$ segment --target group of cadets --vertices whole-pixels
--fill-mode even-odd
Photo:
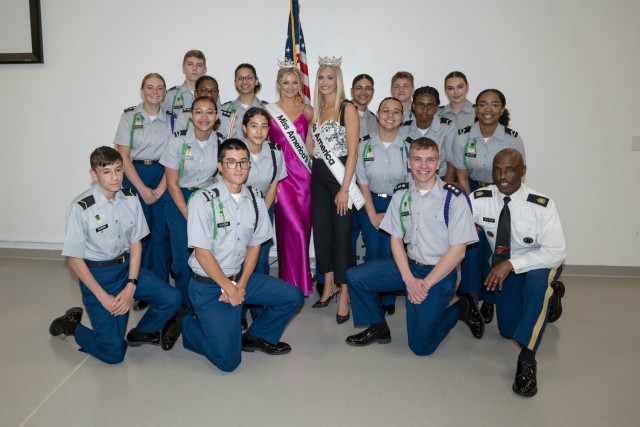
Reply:
[[[182,334],[184,347],[203,355],[224,372],[239,366],[241,351],[259,351],[276,356],[292,350],[280,339],[287,324],[302,305],[304,295],[298,286],[270,276],[268,259],[278,182],[288,176],[280,146],[267,141],[271,119],[257,95],[261,85],[252,64],[240,64],[234,72],[238,99],[220,105],[217,80],[206,75],[206,60],[201,51],[188,51],[183,60],[184,83],[165,92],[165,80],[155,72],[143,78],[140,104],[123,111],[114,142],[116,149],[101,146],[90,154],[90,176],[96,184],[75,199],[68,213],[63,254],[78,277],[84,305],[94,330],[81,325],[83,310],[74,306],[50,325],[51,335],[73,335],[82,350],[109,364],[122,362],[127,346],[151,344],[170,350]],[[546,323],[559,319],[564,286],[557,280],[565,252],[564,236],[553,200],[521,183],[526,172],[524,145],[518,133],[508,128],[509,115],[504,95],[497,89],[483,90],[473,105],[467,98],[469,87],[465,74],[453,71],[445,79],[445,92],[450,103],[441,107],[439,91],[430,85],[415,89],[412,74],[401,70],[391,78],[391,96],[383,99],[375,114],[368,108],[374,94],[374,79],[366,73],[354,77],[350,95],[360,118],[360,140],[357,153],[356,180],[365,202],[354,218],[353,237],[361,232],[366,248],[364,262],[346,271],[355,326],[367,328],[347,338],[347,344],[361,346],[392,341],[385,315],[394,315],[396,295],[406,291],[408,344],[415,355],[431,355],[459,320],[466,324],[478,340],[496,312],[499,333],[521,345],[513,391],[525,397],[537,393],[536,354]],[[129,309],[149,307],[137,326],[126,332]],[[462,262],[458,299],[452,304],[458,282],[456,268]],[[252,307],[251,326],[244,318],[244,305]],[[168,284],[172,272],[175,288]]]

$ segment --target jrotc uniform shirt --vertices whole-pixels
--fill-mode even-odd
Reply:
[[[156,119],[152,121],[147,113],[143,108],[143,102],[136,106],[125,109],[121,117],[114,141],[115,145],[127,146],[131,148],[130,160],[152,160],[156,161],[160,159],[167,143],[171,136],[170,116],[161,110]]]
[[[412,110],[410,108],[404,112],[403,118],[400,126],[402,127],[406,127],[411,125],[415,120]]]
[[[407,161],[408,153],[408,146],[403,141],[403,136],[399,131],[394,141],[386,149],[381,141],[378,133],[365,136],[358,145],[358,156],[356,166],[356,177],[357,183],[369,186],[372,193],[392,195],[393,191],[397,184],[411,180],[411,175],[408,170],[408,165]]]
[[[178,183],[181,188],[201,188],[209,186],[213,182],[213,178],[217,171],[217,163],[218,147],[222,140],[222,135],[212,132],[208,140],[202,146],[197,140],[195,136],[195,132],[192,128],[187,131],[178,131],[174,133],[174,137],[168,143],[160,161],[163,166],[179,171],[179,179]]]
[[[132,189],[124,189],[116,192],[114,202],[109,202],[98,184],[94,184],[90,189],[84,192],[75,199],[68,212],[65,237],[62,253],[65,256],[96,261],[105,261],[115,259],[129,249],[131,244],[139,241],[150,233],[138,198]]]
[[[407,254],[409,258],[427,265],[436,265],[451,246],[463,243],[469,244],[479,241],[468,202],[462,191],[459,190],[450,197],[448,216],[448,227],[445,221],[444,209],[448,190],[443,188],[444,184],[441,179],[437,178],[437,182],[429,192],[423,196],[412,182],[407,190],[399,190],[394,193],[391,203],[379,227],[394,236],[402,238],[407,247]]]
[[[523,142],[517,131],[514,131],[499,124],[491,137],[485,142],[484,138],[481,134],[479,124],[475,123],[474,125],[458,131],[453,147],[453,154],[450,160],[454,167],[461,169],[468,169],[469,177],[473,180],[490,183],[493,181],[492,175],[493,161],[496,154],[503,149],[510,148],[517,149],[525,159],[525,151]]]
[[[423,133],[417,126],[415,121],[408,127],[401,128],[406,136],[405,141],[408,145],[414,140],[423,137],[429,138],[437,143],[439,151],[440,161],[440,167],[438,173],[439,177],[445,177],[447,170],[447,162],[451,159],[453,146],[457,132],[451,120],[434,116],[431,126]]]
[[[230,193],[221,178],[217,183],[212,184],[208,189],[194,194],[189,201],[187,228],[189,247],[210,250],[225,274],[231,276],[238,273],[245,258],[248,245],[253,246],[259,245],[273,237],[273,231],[265,205],[260,199],[253,196],[247,187],[243,185],[238,203]],[[196,259],[195,252],[189,257],[189,265],[196,274],[203,276],[207,274]]]
[[[262,107],[268,103],[264,101],[262,101],[255,96],[253,103],[246,110],[240,102],[238,97],[236,100],[227,102],[222,106],[218,116],[221,122],[220,126],[217,130],[227,138],[235,138],[243,140],[241,141],[246,141],[244,133],[242,129],[242,124],[244,115],[249,108],[254,107]],[[234,128],[230,129],[231,119],[235,116],[232,127]]]
[[[456,114],[452,111],[450,104],[440,107],[437,116],[446,118],[451,120],[454,127],[459,130],[464,128],[468,126],[472,126],[475,121],[475,110],[472,103],[467,99],[460,113]]]
[[[256,156],[250,155],[251,161],[251,165],[246,185],[262,193],[261,196],[265,195],[270,185],[279,181],[287,177],[287,172],[282,151],[279,145],[265,141],[262,145],[260,153]]]
[[[511,218],[511,234],[510,261],[517,274],[540,268],[558,268],[566,256],[566,248],[564,235],[554,202],[546,196],[521,184],[519,189],[510,196],[511,200],[508,204]],[[490,246],[494,251],[500,213],[504,205],[504,194],[500,193],[494,184],[475,191],[471,196],[474,220],[478,225],[482,226]]]
[[[182,85],[173,87],[168,90],[162,105],[162,110],[170,113],[174,115],[174,118],[178,118],[182,115],[186,115],[188,117],[194,99],[194,95],[188,88],[185,81]],[[179,130],[183,129],[174,125],[172,130]]]
[[[360,133],[359,138],[363,138],[364,136],[369,135],[373,133],[378,132],[378,123],[377,118],[374,113],[367,109],[363,112],[358,110],[360,129]]]
[[[193,126],[193,125],[190,119],[190,114],[191,108],[189,108],[189,111],[185,112],[183,108],[175,120],[173,130],[177,131],[185,129],[188,129]],[[216,111],[219,113],[221,109],[220,99],[216,100]],[[215,126],[213,128],[217,130]]]

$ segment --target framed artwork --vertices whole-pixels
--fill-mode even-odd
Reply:
[[[14,64],[43,63],[42,28],[40,0],[13,0],[0,3],[0,64]]]

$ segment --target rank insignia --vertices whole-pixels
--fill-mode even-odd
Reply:
[[[96,214],[95,217],[96,221],[99,223],[101,222],[101,218],[99,214]]]
[[[523,242],[526,244],[530,244],[534,242],[533,238],[529,237],[525,237],[523,240]]]
[[[192,156],[191,146],[188,146],[187,150],[185,152],[185,156]]]

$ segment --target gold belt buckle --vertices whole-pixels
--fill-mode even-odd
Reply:
[[[151,165],[155,162],[153,160],[145,159],[147,160],[142,160],[142,163],[145,165]]]

